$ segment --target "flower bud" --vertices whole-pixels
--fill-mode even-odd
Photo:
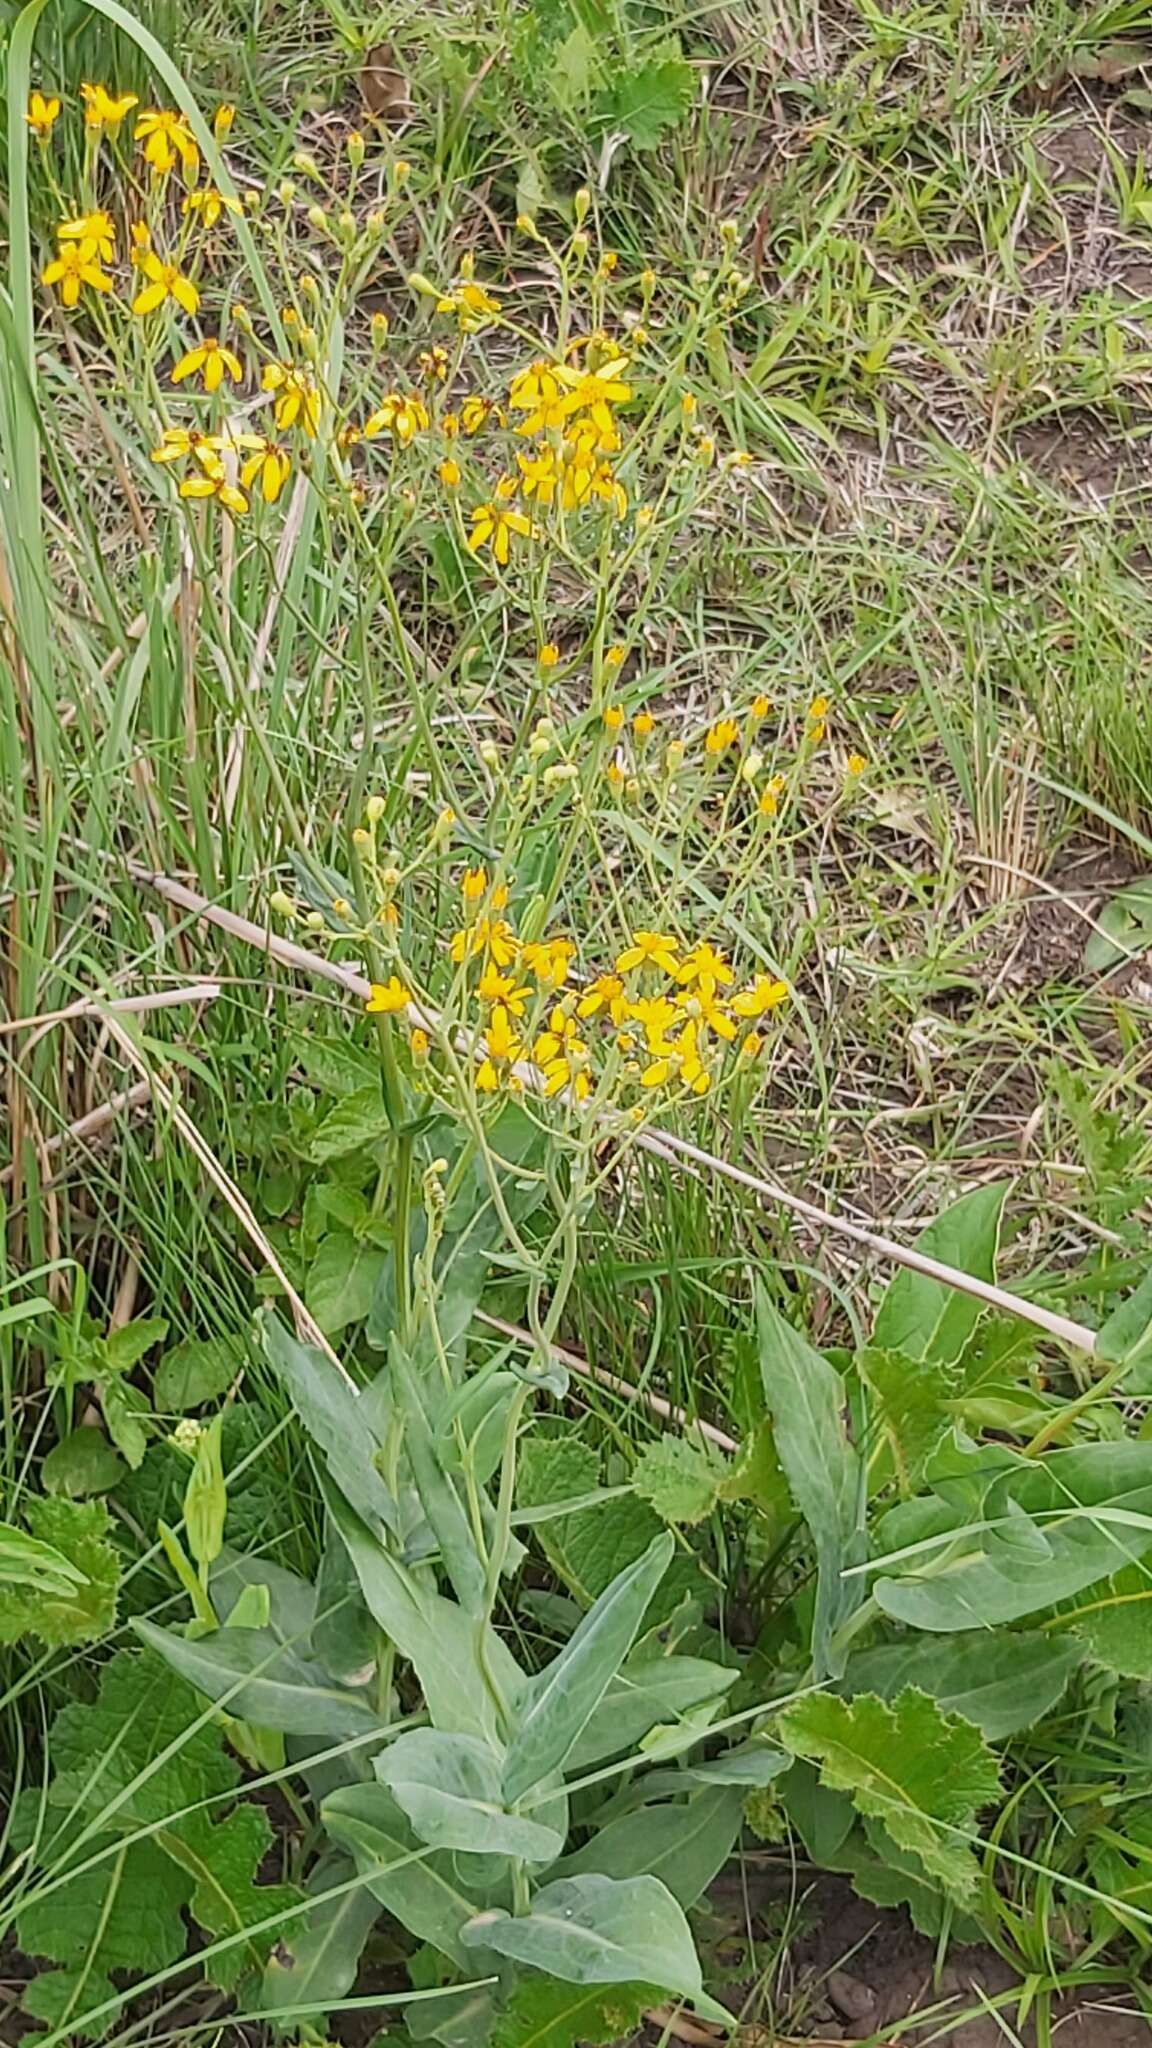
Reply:
[[[356,827],[351,834],[352,844],[359,849],[364,850],[370,848],[373,842],[371,832],[362,827]]]
[[[322,183],[323,177],[319,166],[314,156],[308,152],[301,151],[296,153],[292,159],[293,168],[303,175]]]
[[[591,202],[591,195],[589,190],[586,186],[582,186],[575,192],[573,203],[574,216],[578,227],[582,225],[587,216]]]
[[[365,815],[369,824],[373,826],[380,822],[386,813],[386,798],[381,794],[376,793],[368,797],[365,807]]]
[[[583,231],[579,231],[572,236],[570,246],[572,254],[579,262],[587,255],[590,245],[590,239],[587,233]]]
[[[269,899],[269,907],[275,915],[288,919],[294,918],[297,913],[296,905],[290,896],[283,890],[276,890]]]
[[[287,179],[282,179],[277,186],[277,197],[279,201],[285,208],[289,208],[294,202],[297,195],[297,187],[294,181]]]
[[[322,912],[318,911],[312,911],[307,914],[305,922],[308,928],[313,931],[321,931],[325,929],[326,921]]]
[[[415,271],[408,274],[406,280],[409,288],[424,296],[439,299],[442,295],[440,289],[435,285],[422,273]]]
[[[499,770],[501,763],[501,757],[499,749],[494,741],[486,741],[481,744],[479,751],[481,761],[492,773]]]
[[[363,164],[366,150],[365,138],[360,131],[354,130],[348,134],[345,145],[347,156],[352,169],[357,172]]]
[[[310,225],[319,233],[329,233],[329,218],[326,210],[317,203],[307,209],[306,217]]]

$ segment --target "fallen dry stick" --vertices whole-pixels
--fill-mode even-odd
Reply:
[[[633,1141],[638,1148],[682,1170],[700,1168],[742,1186],[817,1225],[851,1239],[886,1260],[947,1285],[993,1309],[1015,1315],[1058,1340],[1093,1357],[1097,1338],[1091,1329],[828,1210],[755,1173],[731,1163],[659,1128],[638,1131]],[[205,897],[164,875],[151,873],[133,863],[128,867],[133,879],[180,907],[249,944],[280,963],[339,986],[364,1000],[371,990],[367,979],[208,901]]]

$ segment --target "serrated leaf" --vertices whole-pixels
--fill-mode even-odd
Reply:
[[[531,1972],[520,1977],[509,2003],[496,2020],[490,2048],[573,2048],[577,2042],[584,2048],[601,2048],[629,2037],[639,2025],[646,2011],[661,2003],[662,1993],[650,1985],[621,1983],[608,1989],[600,1986],[579,1987]]]
[[[324,1236],[309,1268],[304,1289],[306,1303],[323,1333],[331,1339],[351,1325],[366,1319],[392,1254],[339,1228]]]
[[[185,1954],[186,1932],[181,1911],[192,1891],[188,1878],[153,1841],[116,1846],[109,1855],[63,1883],[47,1897],[24,1908],[17,1916],[17,1939],[25,1954],[107,1975],[111,1970],[152,1973],[176,1962]],[[85,1862],[108,1843],[106,1838],[93,1837],[85,1845]],[[52,1875],[61,1874],[57,1863]]]
[[[272,1630],[230,1627],[191,1640],[141,1619],[132,1624],[143,1642],[170,1665],[185,1681],[214,1701],[221,1701],[229,1714],[257,1725],[297,1735],[315,1735],[339,1742],[367,1735],[380,1727],[379,1717],[362,1694],[332,1684],[323,1669],[288,1649]]]
[[[0,1586],[23,1587],[41,1593],[65,1594],[86,1583],[85,1575],[58,1550],[7,1523],[0,1523]]]
[[[341,2000],[355,1982],[365,1944],[380,1913],[379,1903],[366,1887],[355,1883],[341,1890],[356,1874],[351,1859],[341,1854],[328,1854],[314,1870],[307,1889],[316,1896],[312,1909],[286,1926],[265,1967],[259,2009],[278,2012],[280,2028],[293,2007],[314,2008]],[[314,2009],[301,2015],[310,2027],[321,2028],[323,2021]]]
[[[685,1914],[662,1883],[650,1876],[618,1880],[596,1875],[584,1875],[547,1884],[533,1896],[529,1913],[516,1917],[501,1911],[486,1912],[469,1921],[460,1932],[465,1950],[484,1947],[572,1983],[632,1982],[647,1977],[665,1991],[701,2000],[701,1970]]]
[[[237,1786],[240,1769],[224,1749],[220,1729],[210,1724],[193,1727],[201,1718],[201,1706],[194,1693],[159,1660],[141,1651],[119,1651],[103,1666],[97,1698],[90,1703],[72,1702],[58,1713],[51,1728],[50,1753],[56,1768],[53,1803],[59,1806],[65,1798],[90,1821],[103,1819],[125,1833],[146,1825],[199,1800],[217,1800]]]
[[[907,1493],[920,1480],[927,1457],[951,1427],[952,1413],[949,1404],[957,1391],[958,1377],[956,1369],[929,1358],[916,1358],[870,1346],[858,1353],[858,1370],[875,1397],[875,1424],[888,1440],[902,1493]]]
[[[99,1500],[82,1503],[58,1498],[28,1500],[25,1517],[31,1536],[64,1559],[81,1574],[81,1582],[67,1590],[38,1590],[0,1581],[0,1643],[10,1643],[29,1633],[51,1647],[90,1642],[108,1633],[114,1624],[121,1572],[119,1557],[106,1537],[110,1524],[107,1510]]]
[[[952,1636],[912,1638],[859,1652],[850,1659],[843,1682],[848,1693],[874,1693],[889,1699],[910,1685],[932,1696],[946,1713],[958,1715],[975,1724],[988,1741],[998,1741],[1033,1725],[1052,1709],[1063,1694],[1083,1655],[1078,1643],[1064,1637],[1039,1634],[980,1631]],[[1152,1597],[1152,1580],[1145,1580],[1149,1593]]]
[[[39,1971],[26,1986],[20,1998],[20,2010],[50,2027],[64,2030],[68,2038],[102,2041],[109,2030],[110,2014],[84,2025],[80,2016],[116,1999],[118,1993],[108,1978],[85,1967]]]
[[[681,56],[678,43],[672,42],[660,51],[621,72],[608,91],[598,96],[593,113],[606,127],[622,131],[636,149],[647,150],[657,147],[668,131],[684,120],[695,98],[695,76],[692,66]]]
[[[957,1362],[983,1311],[981,1302],[951,1287],[908,1268],[900,1268],[890,1282],[877,1311],[872,1337],[874,1347],[947,1366]],[[915,1241],[915,1250],[982,1280],[994,1282],[1006,1182],[973,1189],[949,1207]]]
[[[273,1916],[288,1912],[300,1899],[295,1886],[256,1883],[256,1876],[272,1844],[272,1829],[264,1808],[248,1801],[217,1820],[204,1811],[183,1815],[178,1824],[157,1833],[157,1842],[194,1883],[189,1908],[201,1928],[214,1939],[245,1932],[247,1937],[212,1957],[204,1964],[208,1982],[229,1990],[248,1969],[261,1968],[278,1935]],[[252,1931],[271,1918],[274,1924],[259,1933]]]
[[[314,1163],[325,1163],[369,1148],[388,1136],[391,1128],[384,1105],[379,1079],[340,1099],[313,1132],[309,1145],[309,1156]]]
[[[379,1064],[371,1055],[344,1039],[328,1038],[301,1031],[292,1031],[287,1034],[288,1044],[294,1059],[303,1069],[308,1079],[321,1091],[336,1096],[349,1096],[374,1084],[379,1088]]]
[[[569,1877],[591,1872],[618,1879],[649,1875],[660,1879],[684,1909],[694,1905],[725,1864],[740,1832],[745,1789],[735,1785],[702,1788],[679,1804],[642,1806],[609,1822],[592,1835],[586,1845],[559,1864],[556,1877]]]
[[[168,1333],[169,1326],[166,1318],[138,1318],[110,1332],[104,1343],[105,1358],[109,1369],[118,1374],[130,1372],[156,1344],[162,1342]]]
[[[597,41],[585,25],[578,21],[564,39],[555,46],[546,76],[547,87],[563,112],[572,115],[586,104],[589,94],[601,75]]]
[[[958,1716],[946,1715],[930,1696],[909,1686],[890,1703],[868,1694],[847,1701],[829,1694],[813,1694],[785,1709],[777,1724],[782,1742],[795,1754],[820,1764],[821,1782],[830,1789],[848,1792],[859,1812],[880,1821],[899,1846],[912,1852],[961,1904],[974,1895],[980,1867],[960,1836],[973,1830],[977,1813],[1000,1791],[996,1760],[976,1728]]]
[[[194,1409],[217,1400],[226,1393],[240,1369],[242,1359],[236,1348],[222,1339],[186,1341],[165,1355],[156,1370],[152,1392],[153,1406],[161,1413],[185,1416]]]
[[[674,1548],[674,1539],[666,1533],[656,1538],[640,1558],[620,1571],[586,1615],[559,1655],[533,1680],[522,1699],[505,1764],[504,1794],[511,1804],[560,1768],[632,1647],[652,1595],[668,1567]]]
[[[651,1506],[665,1523],[691,1525],[702,1522],[716,1505],[725,1472],[723,1464],[686,1439],[664,1435],[646,1448],[635,1465],[632,1478],[634,1491]]]
[[[553,1569],[582,1606],[588,1607],[601,1594],[621,1565],[636,1560],[664,1527],[648,1504],[630,1494],[534,1524],[533,1533]],[[542,1434],[530,1436],[521,1448],[517,1484],[517,1506],[535,1509],[595,1493],[600,1483],[599,1455],[580,1443]],[[675,1557],[646,1617],[649,1627],[658,1625],[687,1598],[706,1596],[708,1584],[695,1557],[683,1552]]]
[[[1147,1563],[1134,1563],[1108,1578],[1098,1581],[1062,1613],[1062,1621],[1071,1621],[1075,1634],[1085,1651],[1099,1664],[1120,1676],[1152,1683],[1152,1572]]]
[[[81,1499],[111,1490],[125,1475],[129,1467],[97,1427],[79,1426],[63,1438],[46,1457],[41,1468],[41,1480],[48,1493],[71,1499]],[[0,1578],[4,1575],[0,1561]]]
[[[861,1561],[863,1545],[864,1474],[862,1461],[849,1441],[843,1412],[845,1396],[839,1373],[777,1311],[762,1285],[756,1284],[756,1309],[761,1380],[774,1427],[776,1450],[796,1505],[812,1534],[817,1556],[817,1588],[812,1630],[812,1656],[817,1673],[836,1675],[843,1662],[833,1650],[832,1637],[863,1599],[862,1579],[842,1577],[847,1567]]]

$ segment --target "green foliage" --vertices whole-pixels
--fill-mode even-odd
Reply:
[[[651,1506],[631,1495],[595,1502],[535,1524],[535,1533],[553,1570],[578,1602],[585,1607],[603,1592],[620,1566],[637,1559],[661,1531],[662,1522]],[[518,1506],[533,1509],[562,1505],[567,1500],[582,1501],[600,1487],[601,1463],[598,1453],[573,1440],[538,1433],[525,1442],[521,1455],[517,1493]],[[707,1584],[693,1556],[677,1556],[666,1574],[649,1616],[650,1626],[665,1618],[686,1598],[703,1597]]]
[[[692,1525],[703,1521],[716,1505],[725,1477],[725,1468],[721,1461],[690,1441],[666,1435],[656,1440],[644,1450],[635,1468],[632,1481],[635,1492],[668,1523]]]
[[[965,1293],[903,1266],[889,1284],[875,1317],[871,1343],[878,1349],[946,1367],[957,1362],[982,1312],[981,1303]],[[1006,1184],[981,1186],[960,1198],[918,1237],[915,1250],[983,1280],[994,1281]]]
[[[660,1994],[653,1986],[618,1984],[607,1990],[598,1986],[576,1987],[540,1974],[524,1973],[511,2000],[496,2022],[492,2038],[492,2048],[572,2048],[577,2041],[593,2048],[628,2037],[639,2024],[645,2010],[660,2002]]]
[[[858,1811],[881,1822],[895,1843],[916,1855],[926,1872],[962,1904],[975,1894],[980,1868],[964,1838],[972,1833],[979,1810],[996,1797],[1000,1782],[995,1760],[977,1729],[957,1715],[946,1715],[935,1701],[914,1687],[906,1687],[889,1703],[867,1693],[847,1701],[828,1694],[810,1696],[783,1711],[778,1726],[782,1742],[796,1754],[819,1763],[822,1785],[849,1794]]]
[[[59,2010],[70,2002],[77,2015],[95,2002],[91,1982],[114,1971],[148,1975],[177,1962],[186,1952],[185,1909],[207,1937],[244,1936],[204,1963],[210,1981],[229,1989],[249,1970],[261,1967],[276,1938],[276,1916],[292,1907],[298,1896],[293,1887],[255,1882],[272,1846],[272,1830],[262,1807],[234,1802],[240,1775],[216,1726],[203,1722],[196,1696],[159,1661],[141,1653],[119,1652],[103,1667],[96,1699],[62,1708],[51,1728],[50,1751],[54,1772],[42,1810],[34,1793],[24,1795],[15,1830],[15,1845],[30,1849],[32,1864],[51,1878],[51,1887],[20,1908],[16,1931],[23,1950],[61,1966],[45,1996]],[[274,1924],[260,1934],[247,1932],[268,1918]],[[150,1830],[145,1839],[131,1839],[142,1827]],[[81,1827],[92,1832],[76,1847]]]
[[[158,1364],[153,1378],[152,1397],[156,1411],[183,1417],[195,1409],[221,1399],[235,1378],[243,1360],[235,1347],[220,1339],[187,1340],[165,1354]]]
[[[81,1426],[68,1433],[44,1459],[41,1469],[41,1480],[48,1493],[72,1499],[80,1499],[112,1490],[123,1477],[128,1468],[116,1450],[96,1427]]]
[[[111,1521],[101,1501],[78,1502],[61,1498],[28,1500],[25,1516],[35,1551],[9,1539],[8,1556],[15,1554],[21,1571],[0,1571],[0,1643],[10,1643],[31,1634],[50,1647],[95,1641],[111,1630],[114,1624],[121,1573],[118,1555],[107,1538]]]
[[[979,1728],[988,1741],[999,1741],[1039,1722],[1059,1702],[1083,1657],[1075,1640],[1043,1634],[974,1632],[946,1637],[914,1637],[859,1652],[850,1658],[844,1681],[852,1692],[874,1692],[889,1700],[910,1685],[934,1698],[945,1713],[961,1716]]]

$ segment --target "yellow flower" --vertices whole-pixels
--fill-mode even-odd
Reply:
[[[615,790],[621,788],[626,783],[625,771],[618,761],[612,760],[607,765],[604,772],[609,785]]]
[[[132,313],[144,316],[161,307],[170,298],[189,315],[195,315],[199,307],[200,295],[197,286],[179,271],[175,264],[163,262],[152,250],[146,250],[140,254],[138,266],[142,274],[148,281],[132,302]]]
[[[460,277],[437,301],[436,312],[456,314],[461,333],[473,333],[479,331],[490,318],[499,313],[499,304],[482,286],[477,284],[469,277]]]
[[[556,643],[548,642],[541,645],[537,652],[537,663],[543,669],[551,669],[559,663],[560,657],[560,650]]]
[[[560,425],[565,417],[565,390],[561,380],[559,367],[544,361],[535,361],[514,377],[509,390],[509,406],[528,415],[518,431],[529,436]]]
[[[522,490],[526,500],[534,499],[543,506],[552,505],[555,496],[557,481],[556,459],[552,449],[545,447],[533,456],[518,455],[517,461],[523,477]]]
[[[526,1001],[532,992],[528,985],[517,986],[512,976],[501,972],[494,964],[489,963],[485,968],[477,984],[476,994],[479,1001],[497,1004],[502,1004],[512,1016],[519,1018],[524,1015]]]
[[[193,184],[198,177],[200,162],[199,148],[184,116],[176,111],[146,109],[137,117],[133,139],[143,143],[143,156],[159,176],[167,176],[179,157],[186,183]]]
[[[726,717],[714,723],[708,730],[705,737],[705,750],[708,755],[718,758],[737,742],[739,737],[739,728],[734,718]]]
[[[620,644],[613,644],[605,652],[604,661],[607,666],[618,668],[624,664],[627,654],[626,648]]]
[[[236,215],[242,215],[243,209],[236,199],[221,192],[213,186],[207,185],[186,195],[183,201],[182,211],[187,215],[199,215],[206,229],[211,229],[217,224],[225,209]]]
[[[93,257],[87,253],[83,243],[64,243],[60,248],[58,255],[41,273],[44,284],[58,286],[62,304],[67,308],[74,308],[78,302],[82,287],[86,285],[100,292],[109,292],[112,288],[112,280]]]
[[[663,1049],[669,1030],[680,1021],[679,1014],[674,1003],[667,996],[656,996],[627,1003],[624,1007],[625,1019],[640,1025],[649,1051],[657,1052]]]
[[[739,1048],[739,1055],[754,1059],[761,1051],[765,1041],[760,1033],[752,1031],[745,1036]]]
[[[757,1019],[789,999],[790,991],[787,983],[764,974],[757,974],[751,987],[738,993],[732,998],[731,1007],[735,1014],[743,1018]]]
[[[562,986],[568,977],[576,949],[571,941],[560,938],[544,941],[530,942],[521,948],[521,964],[543,985],[555,988]]]
[[[588,1095],[590,1084],[586,1069],[587,1047],[579,1037],[576,1022],[559,1006],[555,1006],[550,1014],[547,1031],[538,1036],[532,1050],[533,1058],[544,1074],[544,1095],[554,1095],[567,1085],[571,1085],[578,1099],[584,1099]]]
[[[808,714],[809,718],[818,720],[826,717],[830,707],[830,701],[826,695],[817,695],[810,703]]]
[[[853,752],[849,755],[846,765],[846,771],[849,776],[857,777],[863,774],[869,765],[867,758],[858,752]]]
[[[291,458],[281,447],[254,436],[262,443],[245,461],[241,470],[241,480],[246,489],[252,489],[258,480],[261,498],[267,503],[276,503],[290,474]]]
[[[111,216],[102,209],[63,220],[58,224],[56,232],[60,244],[77,242],[88,257],[94,257],[101,263],[112,263],[115,255],[115,229]]]
[[[595,370],[589,371],[565,365],[559,367],[557,374],[566,389],[561,405],[561,419],[583,412],[602,433],[615,431],[611,405],[631,398],[631,387],[621,379],[620,372],[627,368],[627,357],[617,356],[608,360]]]
[[[185,476],[179,487],[179,493],[182,498],[197,499],[214,498],[234,516],[243,516],[248,510],[248,501],[238,487],[230,482],[222,464]]]
[[[623,1023],[628,1012],[623,982],[619,976],[611,974],[602,974],[591,983],[577,1004],[577,1014],[581,1019],[592,1018],[604,1010],[617,1027]]]
[[[127,114],[139,104],[137,96],[130,93],[113,95],[102,85],[85,82],[80,85],[80,95],[85,105],[85,126],[91,130],[116,133]]]
[[[640,1077],[642,1087],[649,1089],[664,1086],[676,1081],[698,1094],[706,1093],[710,1085],[710,1078],[700,1059],[697,1041],[697,1026],[694,1020],[688,1020],[676,1041],[670,1043],[664,1052],[644,1070]]]
[[[262,389],[276,394],[273,410],[277,426],[284,432],[296,423],[309,438],[314,438],[318,430],[320,417],[320,393],[308,373],[290,364],[272,362],[265,365],[261,379]]]
[[[692,990],[684,992],[676,998],[678,1006],[688,1017],[705,1024],[726,1042],[735,1039],[737,1028],[722,1001],[717,997],[715,988],[700,981]]]
[[[236,107],[230,103],[222,103],[216,110],[212,122],[214,136],[217,142],[222,142],[228,135],[233,127],[236,116]]]
[[[473,924],[455,933],[451,941],[450,952],[452,960],[457,964],[471,958],[486,954],[497,968],[508,967],[515,959],[519,949],[517,941],[506,919],[482,917]]]
[[[489,399],[476,395],[467,395],[461,403],[459,418],[462,429],[467,435],[475,435],[486,423],[494,415],[500,423],[503,417]]]
[[[634,968],[655,966],[670,977],[676,977],[679,966],[676,937],[648,929],[639,929],[632,932],[631,943],[618,957],[615,964],[618,972],[625,973]]]
[[[442,382],[446,380],[449,368],[449,359],[447,351],[438,345],[429,350],[421,351],[417,358],[417,365],[423,377],[430,382]]]
[[[763,694],[758,694],[753,700],[749,710],[752,718],[758,721],[763,720],[768,714],[771,708],[769,698]]]
[[[208,471],[221,469],[220,454],[226,444],[221,437],[207,435],[195,429],[172,427],[164,430],[160,446],[151,451],[151,460],[158,464],[167,464],[193,457]]]
[[[201,372],[204,389],[213,394],[219,387],[226,373],[238,384],[242,379],[242,367],[236,355],[216,338],[207,336],[202,342],[186,352],[172,370],[172,382],[177,384],[196,372]]]
[[[508,564],[511,552],[511,538],[513,534],[530,539],[534,530],[529,518],[506,501],[497,499],[476,507],[471,514],[472,530],[468,539],[468,548],[475,553],[490,544],[495,561],[502,567]]]
[[[37,89],[30,94],[25,120],[35,133],[39,144],[49,143],[52,129],[61,111],[61,101],[57,96],[47,97]]]
[[[394,973],[386,984],[373,983],[365,1006],[367,1013],[392,1015],[402,1013],[409,1006],[411,999],[410,992]]]
[[[423,1028],[416,1026],[410,1031],[409,1040],[410,1049],[414,1060],[421,1061],[427,1058],[429,1047],[429,1040],[427,1032]]]
[[[461,892],[465,903],[475,903],[484,897],[488,890],[489,878],[487,868],[482,864],[474,868],[466,868],[461,880]]]
[[[785,779],[783,775],[778,774],[772,777],[761,793],[758,803],[759,814],[766,817],[776,816],[778,808],[778,800],[785,787]]]
[[[458,437],[460,429],[460,419],[454,412],[447,412],[441,415],[440,425],[445,438],[451,441]]]
[[[685,986],[697,985],[713,995],[719,986],[731,984],[735,978],[734,972],[724,955],[705,941],[694,946],[685,957],[677,973],[677,979]]]
[[[520,1058],[524,1050],[523,1043],[512,1027],[512,1021],[506,1008],[498,1004],[493,1010],[485,1032],[486,1054],[476,1074],[477,1087],[489,1092],[499,1086],[506,1066]]]
[[[635,715],[632,721],[632,728],[635,735],[639,738],[645,738],[653,732],[655,725],[655,718],[649,712],[642,712]]]
[[[450,457],[441,462],[438,468],[438,474],[445,487],[449,489],[454,489],[458,487],[461,481],[461,471],[457,462]]]
[[[412,393],[405,396],[393,391],[383,397],[378,407],[364,423],[364,437],[370,440],[382,432],[389,433],[398,446],[408,446],[419,432],[429,426],[429,414],[418,394]]]
[[[611,705],[605,709],[602,715],[604,726],[610,731],[617,731],[622,727],[625,715],[623,707],[619,705]]]

